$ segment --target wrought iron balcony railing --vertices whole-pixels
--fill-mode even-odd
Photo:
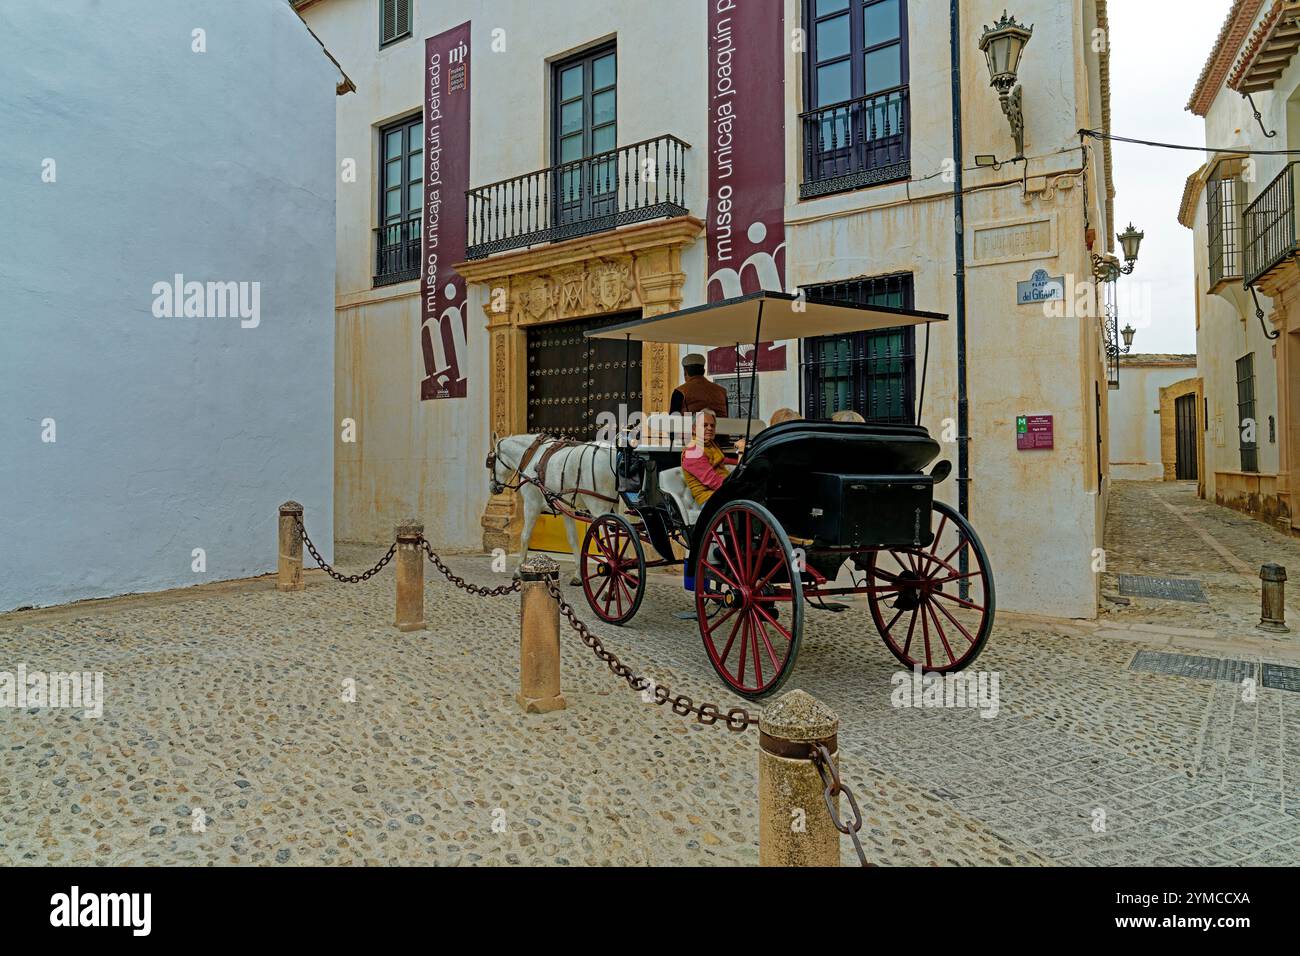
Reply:
[[[476,259],[506,250],[582,236],[656,218],[686,215],[686,153],[690,145],[671,135],[663,136],[543,169],[467,191],[468,259]]]
[[[421,270],[421,215],[416,215],[375,229],[375,266],[373,280],[375,286],[387,285],[419,278]]]
[[[1297,253],[1295,170],[1298,163],[1290,163],[1246,208],[1243,219],[1245,236],[1245,285],[1250,286]]]
[[[800,113],[803,142],[804,169],[799,197],[810,198],[906,178],[910,175],[910,144],[909,87],[900,87]]]
[[[1207,185],[1207,220],[1210,286],[1215,289],[1225,280],[1242,278],[1243,256],[1241,226],[1245,195],[1245,184],[1238,176],[1210,179]]]

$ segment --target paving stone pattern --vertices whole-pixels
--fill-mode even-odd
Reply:
[[[564,711],[536,717],[518,709],[517,597],[479,599],[454,589],[427,569],[425,632],[400,633],[394,628],[392,571],[359,585],[341,585],[310,572],[306,591],[282,595],[268,579],[179,595],[117,600],[0,617],[0,669],[103,670],[107,703],[99,720],[70,711],[0,711],[0,864],[218,864],[750,865],[757,863],[756,735],[693,724],[631,693],[567,631],[563,636]],[[855,787],[866,818],[863,841],[871,860],[886,865],[1294,864],[1300,856],[1300,694],[1260,686],[1249,701],[1235,683],[1129,670],[1135,653],[1172,640],[1136,627],[1217,623],[1224,634],[1242,621],[1238,574],[1160,503],[1148,484],[1118,485],[1112,494],[1112,520],[1140,520],[1157,538],[1128,527],[1108,549],[1109,571],[1194,577],[1205,582],[1208,606],[1134,599],[1098,624],[1003,616],[978,667],[999,674],[1000,710],[991,720],[972,709],[916,709],[891,706],[895,664],[859,606],[838,615],[809,610],[801,659],[786,689],[807,689],[841,715],[842,775]],[[745,703],[723,691],[692,623],[673,616],[691,605],[676,573],[655,574],[639,616],[627,627],[592,626],[625,661],[675,690],[728,707]],[[1300,563],[1243,528],[1206,519],[1215,536],[1246,559]],[[475,584],[502,583],[483,555],[447,555],[449,564]],[[344,569],[356,571],[383,549],[340,548]],[[1277,658],[1251,652],[1256,663],[1287,663],[1276,638]],[[347,679],[355,680],[356,702],[345,702]]]

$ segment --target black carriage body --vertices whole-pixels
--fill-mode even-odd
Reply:
[[[861,549],[894,546],[928,546],[933,538],[930,527],[933,481],[928,475],[849,475],[814,472],[806,475],[775,474],[769,482],[767,505],[791,538],[812,539],[814,548]]]
[[[661,560],[668,563],[676,563],[677,559],[673,550],[673,538],[682,532],[680,519],[671,507],[669,498],[660,491],[658,472],[679,465],[680,452],[629,448],[620,448],[617,457],[618,491],[625,506],[638,517],[647,539]]]
[[[713,516],[729,502],[747,498],[765,505],[791,537],[812,541],[807,547],[810,563],[816,563],[817,550],[853,552],[880,548],[926,546],[932,542],[931,513],[934,480],[922,471],[939,455],[940,447],[923,427],[848,423],[793,421],[765,429],[752,441],[741,464],[708,501],[693,529],[690,554],[695,555],[700,539]]]

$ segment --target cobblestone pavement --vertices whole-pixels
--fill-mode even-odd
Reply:
[[[393,572],[350,587],[310,572],[305,592],[278,594],[268,579],[0,617],[0,669],[103,670],[107,703],[99,720],[72,711],[0,711],[0,863],[212,864],[752,864],[757,862],[756,735],[697,725],[639,699],[565,630],[562,668],[568,711],[527,717],[517,708],[517,597],[479,598],[454,590],[426,565],[426,632],[401,633],[393,628]],[[786,689],[805,688],[840,713],[842,774],[859,792],[868,856],[879,864],[1294,864],[1300,856],[1300,694],[1263,688],[1248,702],[1236,684],[1127,670],[1134,653],[1145,648],[1229,657],[1237,604],[1235,571],[1213,566],[1214,550],[1163,502],[1189,517],[1249,564],[1266,555],[1287,564],[1268,529],[1207,513],[1180,487],[1133,484],[1114,489],[1108,573],[1184,573],[1204,581],[1211,604],[1172,609],[1139,598],[1093,623],[1002,616],[978,667],[1000,674],[1000,710],[989,720],[974,710],[892,708],[894,663],[861,610],[808,613],[802,657]],[[694,622],[673,617],[692,606],[674,573],[655,574],[639,616],[626,628],[594,628],[624,660],[676,691],[735,707],[706,660]],[[446,556],[456,570],[479,584],[501,583],[483,555]],[[359,570],[383,549],[341,548],[342,566]],[[343,701],[346,680],[356,681],[356,702]],[[192,830],[196,806],[205,830]]]

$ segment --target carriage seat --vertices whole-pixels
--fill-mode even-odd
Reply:
[[[682,467],[675,467],[659,473],[659,486],[661,491],[666,494],[676,503],[678,510],[688,527],[693,526],[704,506],[696,502],[685,482]]]

